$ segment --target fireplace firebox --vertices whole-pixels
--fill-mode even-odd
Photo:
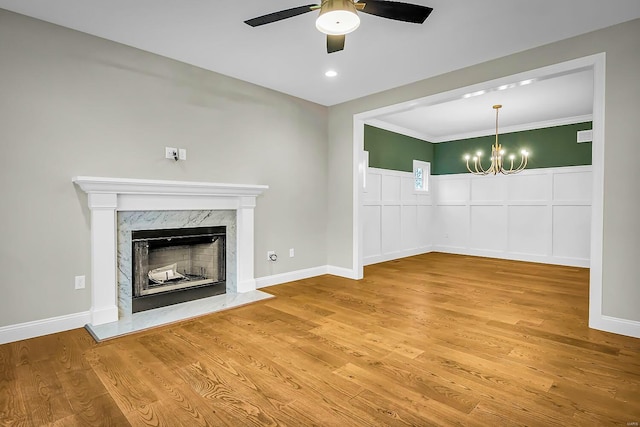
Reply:
[[[132,248],[132,313],[226,293],[226,226],[215,227],[205,227],[147,230],[135,230],[131,232]]]

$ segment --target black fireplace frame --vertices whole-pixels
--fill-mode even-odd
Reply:
[[[132,261],[131,280],[132,304],[132,313],[144,311],[226,293],[226,226],[212,226],[208,227],[196,227],[144,230],[131,230]],[[218,261],[221,269],[222,280],[209,284],[168,291],[149,295],[135,295],[136,280],[136,243],[142,241],[148,241],[156,247],[170,246],[177,242],[184,243],[196,243],[213,236],[223,239],[223,250]]]

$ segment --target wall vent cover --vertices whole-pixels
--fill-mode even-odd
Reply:
[[[577,134],[577,142],[579,143],[592,142],[593,138],[593,131],[591,130],[585,130],[583,131],[578,131]]]

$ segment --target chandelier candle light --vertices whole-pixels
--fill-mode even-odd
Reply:
[[[478,151],[475,156],[471,157],[468,153],[464,157],[467,169],[474,175],[487,175],[491,174],[496,175],[500,173],[507,175],[520,172],[526,168],[529,154],[527,150],[521,150],[521,158],[519,166],[514,169],[515,154],[509,155],[510,166],[509,169],[504,169],[504,161],[506,153],[498,141],[498,114],[503,105],[494,105],[493,107],[496,111],[496,125],[495,142],[491,148],[491,165],[486,169],[483,168],[481,160],[482,152]],[[469,159],[473,159],[473,170],[469,164]]]

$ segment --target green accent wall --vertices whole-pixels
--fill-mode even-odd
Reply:
[[[517,156],[515,160],[519,160],[519,152],[523,149],[527,149],[530,153],[527,169],[588,165],[592,164],[592,143],[576,143],[577,131],[588,130],[592,128],[592,122],[580,123],[511,133],[499,134],[499,141],[507,155],[514,152]],[[466,153],[472,155],[479,150],[483,153],[484,164],[488,165],[492,145],[495,140],[495,135],[487,136],[439,143],[434,145],[435,159],[432,165],[432,175],[454,174],[467,172],[464,159]]]
[[[415,138],[367,125],[365,125],[364,132],[364,149],[369,152],[369,166],[384,169],[411,172],[413,172],[413,159],[434,163],[434,144]]]
[[[369,152],[369,166],[377,168],[409,172],[413,171],[413,159],[431,162],[432,166],[431,171],[432,175],[439,175],[467,173],[464,158],[465,153],[473,154],[479,150],[483,152],[486,166],[490,154],[491,146],[495,139],[495,135],[436,143],[429,142],[371,126],[365,124],[364,135],[364,149]],[[527,149],[530,153],[527,169],[588,165],[592,164],[592,143],[576,143],[577,131],[592,129],[592,122],[581,123],[509,133],[499,134],[499,141],[508,154],[519,153],[521,149]]]

